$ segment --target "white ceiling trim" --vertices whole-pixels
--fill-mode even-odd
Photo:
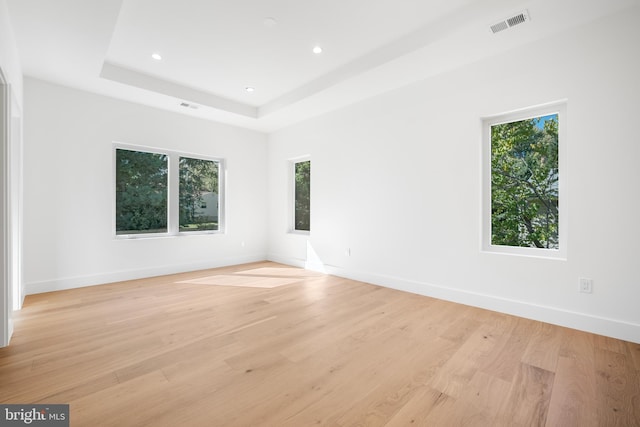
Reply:
[[[258,118],[258,113],[257,108],[235,101],[231,100],[182,85],[132,70],[105,61],[99,76],[102,78],[173,97],[179,100],[183,100],[251,118]]]

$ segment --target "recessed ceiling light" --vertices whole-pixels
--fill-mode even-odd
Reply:
[[[312,50],[314,54],[318,54],[322,53],[323,49],[319,46],[316,45],[313,49],[314,50]]]
[[[162,60],[162,56],[161,55],[157,53],[153,53],[151,56],[153,59],[158,61]]]
[[[248,87],[245,87],[245,91],[249,93],[251,93],[255,91],[255,88],[250,86],[246,86]]]

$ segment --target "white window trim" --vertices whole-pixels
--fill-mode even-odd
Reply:
[[[291,234],[309,236],[311,231],[303,230],[297,230],[295,227],[295,164],[312,160],[310,155],[305,155],[298,157],[288,159],[288,182],[289,180],[288,201],[289,206],[288,209],[289,214],[288,223],[288,233]]]
[[[568,210],[567,184],[568,180],[567,155],[567,100],[563,100],[550,103],[484,117],[481,119],[482,125],[482,143],[481,192],[482,196],[481,211],[481,252],[487,253],[534,257],[561,260],[567,260]],[[553,249],[504,246],[491,244],[491,126],[500,124],[544,116],[551,114],[558,114],[558,143],[559,169],[558,192],[559,212],[558,235],[559,249]]]
[[[9,197],[10,191],[9,180],[10,162],[9,157],[10,133],[9,129],[10,119],[9,87],[6,83],[2,70],[0,68],[0,236],[1,240],[0,247],[0,347],[8,346],[13,332],[11,281],[9,270],[11,264],[9,243],[10,226]]]
[[[112,232],[116,239],[121,240],[140,239],[219,234],[225,234],[226,216],[225,194],[226,190],[226,165],[224,159],[216,157],[167,149],[117,142],[112,143],[112,205]],[[168,187],[167,232],[161,233],[116,234],[116,153],[117,149],[167,155],[168,165]],[[219,188],[218,201],[218,230],[184,231],[179,231],[179,174],[179,157],[184,157],[218,162],[218,184]]]

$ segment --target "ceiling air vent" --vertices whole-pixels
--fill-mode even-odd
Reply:
[[[181,101],[180,106],[187,108],[194,109],[198,109],[198,105],[192,104],[186,102],[182,102]]]
[[[490,26],[491,30],[494,34],[512,27],[523,23],[530,20],[530,17],[527,10],[525,10],[517,14],[508,18],[502,20]]]

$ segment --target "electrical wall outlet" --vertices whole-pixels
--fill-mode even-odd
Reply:
[[[582,293],[592,293],[593,291],[593,279],[587,278],[579,278],[579,291]]]

